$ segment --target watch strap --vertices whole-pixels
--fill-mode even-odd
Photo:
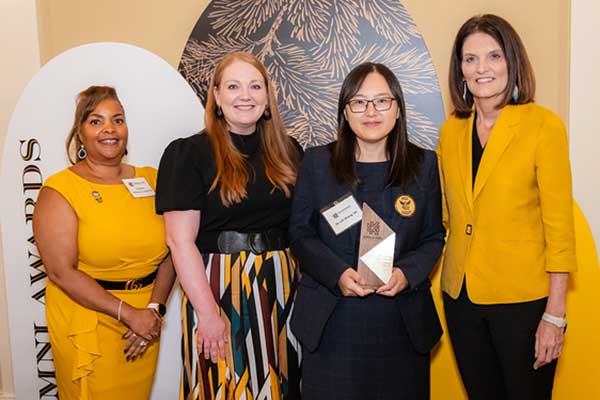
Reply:
[[[166,307],[165,305],[160,303],[152,302],[147,305],[147,308],[150,308],[156,310],[162,318],[166,313]]]

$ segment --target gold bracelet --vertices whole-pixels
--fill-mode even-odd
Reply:
[[[122,308],[123,300],[120,300],[118,308],[117,317],[117,319],[120,323],[121,319],[121,312]]]

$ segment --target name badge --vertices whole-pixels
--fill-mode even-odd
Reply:
[[[338,235],[362,220],[362,211],[352,194],[348,194],[337,200],[332,203],[332,205],[324,207],[321,211],[321,213],[333,230],[336,235]]]
[[[134,198],[140,198],[154,196],[155,192],[149,184],[144,177],[137,177],[139,178],[122,179],[122,181],[130,193]]]

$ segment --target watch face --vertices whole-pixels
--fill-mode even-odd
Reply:
[[[163,317],[166,313],[167,310],[165,305],[163,304],[159,304],[158,307],[158,311],[161,317]]]

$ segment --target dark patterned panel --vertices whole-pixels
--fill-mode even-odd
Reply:
[[[214,65],[225,54],[232,51],[246,51],[254,54],[265,64],[276,87],[280,107],[285,123],[291,134],[305,147],[328,143],[335,139],[337,98],[343,77],[356,65],[365,61],[382,62],[394,71],[402,85],[407,105],[410,140],[430,150],[437,144],[438,129],[444,118],[443,106],[436,74],[423,39],[410,15],[399,1],[381,0],[340,1],[332,0],[214,0],[207,7],[197,23],[185,47],[179,69],[204,103],[206,99],[206,90]]]

